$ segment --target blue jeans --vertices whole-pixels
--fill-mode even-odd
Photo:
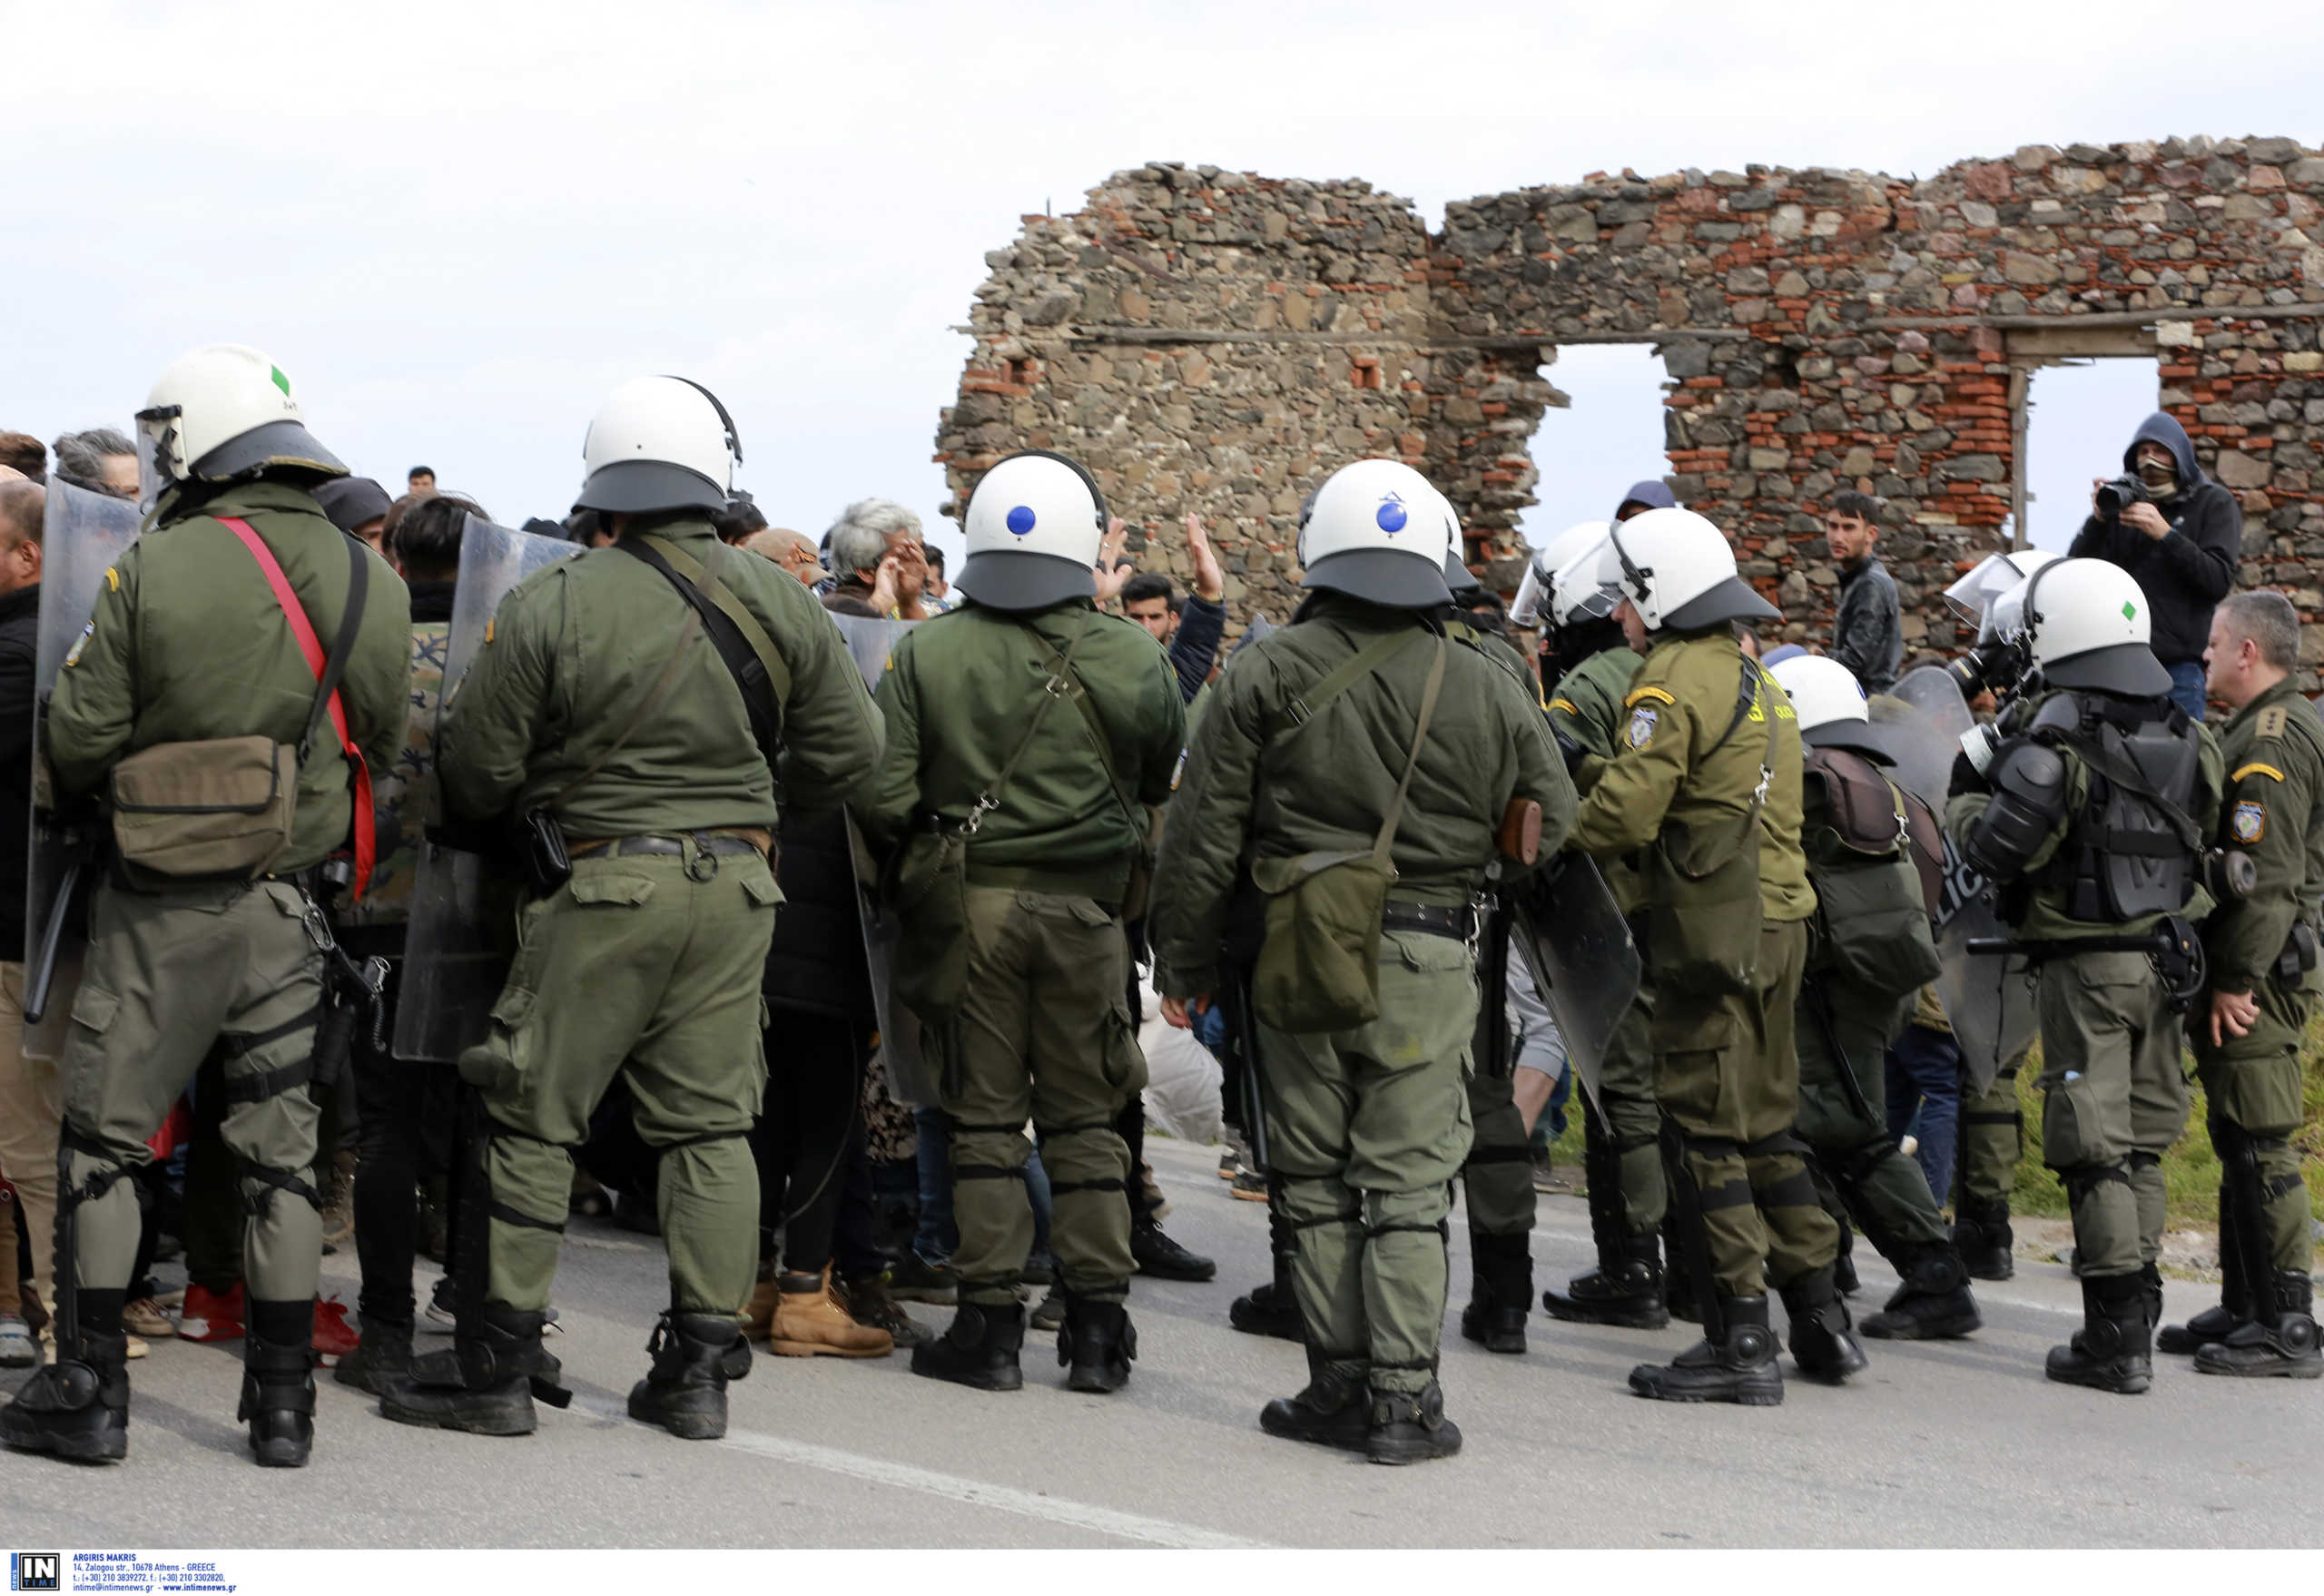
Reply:
[[[2172,665],[2167,667],[2173,683],[2170,696],[2193,720],[2199,723],[2204,720],[2206,692],[2206,671],[2201,661],[2191,661]]]
[[[1954,1184],[1962,1058],[1953,1035],[1909,1023],[1887,1051],[1885,1067],[1887,1125],[1890,1136],[1900,1139],[1908,1128],[1918,1139],[1915,1159],[1942,1207]]]

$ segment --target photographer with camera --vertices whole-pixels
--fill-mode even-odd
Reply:
[[[2214,606],[2232,590],[2241,553],[2240,507],[2233,493],[2203,475],[2183,427],[2167,413],[2157,411],[2140,426],[2123,457],[2123,476],[2093,484],[2093,512],[2071,545],[2069,557],[2105,559],[2131,573],[2143,591],[2152,620],[2152,653],[2171,675],[2171,697],[2192,719],[2202,719],[2205,695],[2203,656]]]

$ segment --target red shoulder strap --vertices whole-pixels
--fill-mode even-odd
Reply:
[[[328,704],[329,717],[352,769],[354,875],[350,901],[359,901],[369,883],[374,867],[376,845],[372,786],[364,758],[350,735],[339,689],[334,688]],[[260,566],[319,684],[327,667],[327,655],[303,607],[274,555],[246,520],[221,516],[218,519],[238,537]]]

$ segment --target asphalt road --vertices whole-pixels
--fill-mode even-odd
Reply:
[[[302,1473],[258,1471],[233,1421],[240,1348],[166,1342],[134,1365],[130,1459],[103,1470],[0,1453],[0,1513],[14,1543],[73,1547],[1517,1546],[2313,1546],[2324,1541],[2324,1384],[2220,1381],[2163,1358],[2151,1395],[2122,1399],[2046,1383],[2041,1357],[2079,1317],[2075,1286],[2059,1265],[2022,1263],[2017,1280],[1980,1291],[1987,1328],[1961,1344],[1871,1344],[1872,1369],[1841,1390],[1792,1379],[1780,1409],[1679,1407],[1640,1401],[1623,1384],[1631,1364],[1682,1351],[1692,1333],[1593,1330],[1534,1319],[1525,1357],[1491,1356],[1456,1335],[1468,1271],[1459,1227],[1443,1380],[1467,1446],[1458,1458],[1396,1471],[1262,1435],[1256,1411],[1305,1381],[1299,1348],[1231,1332],[1226,1305],[1265,1270],[1264,1208],[1231,1200],[1207,1151],[1157,1139],[1148,1147],[1175,1204],[1171,1233],[1223,1265],[1208,1286],[1139,1282],[1131,1300],[1142,1352],[1128,1390],[1112,1397],[1067,1394],[1044,1338],[1029,1339],[1024,1392],[997,1396],[912,1377],[902,1355],[876,1362],[762,1357],[733,1394],[733,1428],[724,1443],[682,1443],[625,1420],[621,1406],[665,1290],[658,1247],[584,1221],[568,1236],[556,1297],[567,1332],[557,1347],[577,1402],[527,1439],[481,1439],[386,1423],[364,1396],[323,1378],[315,1461]],[[1542,1284],[1589,1266],[1583,1205],[1544,1197],[1532,1248]],[[352,1249],[325,1260],[327,1288],[355,1299]],[[2205,1305],[2211,1288],[2171,1283],[2173,1316]],[[1893,1279],[1861,1246],[1866,1302]]]

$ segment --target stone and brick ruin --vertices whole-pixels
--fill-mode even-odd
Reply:
[[[1650,344],[1667,370],[1667,473],[1679,498],[1728,530],[1746,574],[1782,607],[1792,635],[1822,635],[1836,585],[1817,517],[1833,490],[1856,485],[1888,501],[1883,552],[1903,591],[1909,645],[1950,647],[1956,638],[1935,593],[2023,522],[2025,390],[2034,369],[2075,357],[2142,355],[2158,360],[2160,403],[2187,427],[2206,470],[2241,496],[2248,584],[2286,587],[2309,624],[2304,685],[2324,653],[2324,156],[2287,138],[2198,139],[2030,148],[1915,180],[1820,169],[1606,175],[1452,203],[1433,234],[1406,202],[1357,181],[1310,182],[1162,163],[1114,174],[1069,215],[1026,217],[1017,243],[992,254],[968,326],[976,344],[937,439],[957,504],[992,460],[1019,447],[1054,447],[1087,462],[1138,540],[1201,511],[1226,563],[1235,618],[1293,606],[1298,504],[1334,468],[1365,454],[1400,457],[1427,474],[1462,511],[1473,566],[1505,592],[1521,567],[1514,526],[1542,473],[1528,445],[1546,409],[1565,402],[1544,374],[1561,345]],[[1145,560],[1186,578],[1181,536]]]

